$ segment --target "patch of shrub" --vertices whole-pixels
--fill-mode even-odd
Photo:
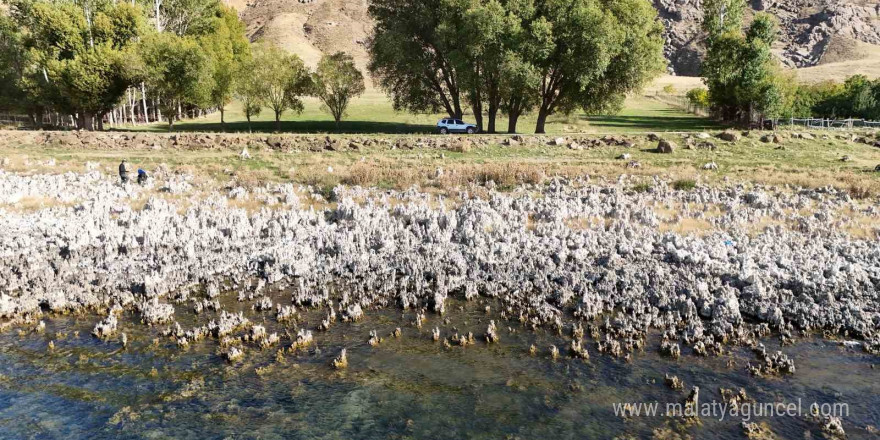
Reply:
[[[694,180],[684,179],[680,179],[673,182],[673,187],[675,190],[688,191],[693,189],[696,187],[696,183]]]
[[[648,183],[641,183],[634,185],[632,188],[635,192],[642,193],[649,191],[652,187],[652,185]]]

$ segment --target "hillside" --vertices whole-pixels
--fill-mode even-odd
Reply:
[[[779,18],[782,30],[775,52],[786,66],[800,68],[831,63],[850,62],[868,58],[880,48],[880,4],[872,0],[750,0],[751,12],[768,11]],[[310,65],[315,65],[323,52],[345,51],[353,55],[361,68],[365,67],[367,60],[365,44],[372,26],[367,11],[368,0],[229,0],[230,5],[238,9],[247,26],[249,36],[252,40],[266,39],[300,55]],[[702,17],[702,0],[652,0],[667,30],[665,53],[670,62],[670,72],[679,75],[697,75],[703,50],[699,30]]]

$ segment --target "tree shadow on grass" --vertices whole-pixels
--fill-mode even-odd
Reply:
[[[720,129],[725,127],[712,119],[695,116],[682,116],[681,112],[669,109],[655,111],[661,116],[646,116],[642,115],[636,116],[617,115],[607,116],[583,116],[582,119],[588,121],[593,128],[607,128],[624,129],[632,131],[694,131]]]
[[[332,121],[281,121],[279,132],[311,134],[320,133],[343,133],[347,134],[354,133],[364,134],[368,133],[383,134],[419,134],[432,133],[436,131],[436,127],[430,125],[369,121],[342,121],[338,126]],[[274,121],[254,121],[250,125],[245,121],[226,122],[225,127],[218,122],[184,121],[175,125],[172,132],[232,132],[245,133],[249,132],[262,133],[271,133],[276,131],[276,125]],[[149,127],[148,131],[159,132],[167,132],[167,125],[157,125]]]

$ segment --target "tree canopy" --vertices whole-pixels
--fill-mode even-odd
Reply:
[[[259,43],[254,49],[253,57],[259,69],[254,74],[263,86],[263,103],[273,110],[275,116],[276,130],[280,130],[280,115],[287,110],[292,110],[298,113],[303,111],[302,96],[309,94],[312,86],[309,71],[302,61],[297,55],[288,53],[277,46],[267,43]]]
[[[68,0],[51,1],[45,0],[19,0],[11,3],[11,21],[6,21],[3,40],[13,41],[23,49],[19,53],[14,49],[4,50],[4,58],[15,61],[2,70],[16,78],[9,95],[31,104],[17,104],[30,113],[41,114],[47,106],[52,106],[65,112],[78,115],[82,127],[90,129],[94,118],[100,118],[116,104],[135,78],[130,61],[136,39],[143,33],[143,13],[137,5],[93,1],[75,2]],[[11,23],[17,30],[8,29]]]
[[[744,32],[742,20],[745,3],[741,0],[709,0],[705,6],[704,32],[707,36],[708,51],[703,66],[703,75],[709,91],[709,101],[714,112],[723,119],[734,121],[750,121],[759,116],[772,118],[781,114],[785,106],[784,87],[778,61],[774,59],[770,49],[778,34],[778,25],[775,17],[765,13],[756,14],[748,28]]]
[[[369,47],[371,58],[369,68],[381,87],[390,94],[395,108],[417,112],[444,111],[451,117],[460,119],[467,105],[471,108],[481,129],[483,108],[487,109],[489,131],[494,131],[496,114],[500,110],[509,114],[509,131],[514,131],[519,115],[535,106],[539,109],[535,132],[543,132],[547,117],[556,112],[569,112],[579,109],[592,113],[613,111],[620,106],[626,94],[638,89],[662,70],[662,26],[651,3],[642,0],[373,0],[368,11],[377,23]]]
[[[183,37],[168,33],[154,33],[145,38],[140,47],[140,54],[144,64],[143,75],[148,85],[159,100],[159,107],[168,119],[169,129],[173,128],[173,123],[181,106],[185,105],[204,106],[210,105],[212,92],[214,88],[214,67],[211,59],[202,49],[197,40],[191,37]]]
[[[365,90],[365,85],[363,75],[357,68],[352,57],[342,52],[338,52],[332,55],[324,55],[318,64],[315,72],[312,76],[313,92],[321,101],[331,114],[338,125],[352,99],[362,94]]]

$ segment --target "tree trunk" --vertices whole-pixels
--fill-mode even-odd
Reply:
[[[545,128],[546,120],[550,112],[542,106],[539,111],[536,124],[535,133],[538,134],[545,134]]]
[[[103,125],[104,114],[101,114],[96,116],[97,123],[98,127],[98,131],[104,131],[104,123]]]
[[[478,105],[473,108],[474,111],[475,125],[477,125],[477,131],[482,133],[483,129],[483,123],[482,106]]]
[[[170,133],[173,129],[174,120],[173,113],[171,112],[169,112],[169,116],[167,117],[168,125],[168,130]]]
[[[488,133],[492,134],[496,133],[496,120],[498,109],[496,105],[490,101],[488,108],[488,122],[487,129]]]
[[[516,128],[519,115],[519,113],[517,112],[510,112],[509,117],[508,125],[508,129],[507,131],[511,134],[516,133]]]
[[[94,131],[93,119],[93,115],[89,113],[81,112],[79,115],[79,128],[88,131]]]
[[[148,111],[147,101],[145,89],[145,85],[142,81],[141,84],[142,104],[143,110],[144,122],[148,124],[150,123]]]
[[[222,105],[219,109],[221,116],[221,129],[224,131],[226,131],[225,122],[225,110],[223,106]]]
[[[275,130],[276,132],[280,132],[280,114],[282,113],[276,110],[275,113]]]
[[[248,128],[248,132],[250,133],[252,132],[251,123],[251,115],[250,113],[246,113],[247,124]]]

